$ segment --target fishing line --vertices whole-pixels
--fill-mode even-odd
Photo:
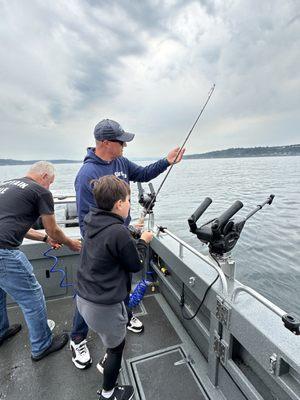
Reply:
[[[176,156],[174,161],[171,165],[159,187],[155,195],[152,199],[150,203],[145,211],[143,211],[145,216],[148,213],[156,199],[161,189],[170,173],[178,158],[181,152],[189,138],[195,127],[211,97],[213,93],[215,88],[215,84],[214,83],[209,92],[206,100],[188,134],[185,139]]]

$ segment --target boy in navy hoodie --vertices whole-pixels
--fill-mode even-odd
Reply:
[[[124,223],[129,213],[130,207],[130,189],[128,184],[115,176],[111,175],[93,181],[93,191],[97,207],[91,209],[85,218],[85,227],[86,231],[80,265],[77,276],[77,308],[90,328],[94,330],[100,337],[106,349],[106,356],[103,365],[103,386],[99,400],[111,399],[118,400],[128,400],[132,398],[134,393],[132,386],[119,386],[115,387],[120,368],[125,341],[126,329],[128,318],[124,300],[127,295],[127,288],[130,281],[130,273],[137,272],[142,269],[147,247],[153,236],[152,232],[143,232],[140,239],[135,243]]]

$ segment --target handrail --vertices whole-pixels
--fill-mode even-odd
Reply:
[[[184,247],[212,267],[213,267],[218,274],[221,280],[222,286],[222,291],[224,295],[224,296],[228,296],[228,288],[226,278],[223,272],[220,267],[216,265],[206,256],[200,253],[191,246],[189,245],[185,242],[169,231],[168,229],[164,228],[162,232],[167,234],[175,240],[182,246]]]
[[[231,298],[231,302],[234,303],[238,294],[243,291],[247,293],[256,299],[263,304],[268,308],[279,316],[282,317],[287,313],[261,295],[253,289],[247,286],[243,285],[239,287],[236,287],[233,291]]]
[[[55,195],[53,196],[54,200],[54,204],[61,204],[76,203],[76,196],[74,195],[59,196]]]
[[[78,218],[73,218],[75,219],[70,219],[58,220],[56,221],[58,225],[59,224],[77,224],[78,226],[79,222]]]

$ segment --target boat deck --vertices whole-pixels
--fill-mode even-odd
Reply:
[[[177,400],[187,399],[192,400],[219,399],[219,394],[209,397],[203,387],[208,387],[199,378],[206,380],[206,361],[198,350],[160,293],[147,295],[136,311],[136,315],[143,321],[146,330],[141,334],[135,334],[128,332],[119,382],[132,384],[135,388],[135,400],[163,400],[168,399]],[[96,390],[102,387],[102,376],[96,368],[97,361],[104,355],[104,349],[100,340],[96,334],[90,331],[88,336],[89,348],[94,362],[90,369],[84,370],[78,370],[71,361],[71,352],[67,346],[59,352],[53,354],[38,362],[33,362],[30,357],[30,349],[26,325],[19,307],[15,306],[9,308],[10,323],[22,322],[23,327],[22,331],[14,337],[6,341],[0,348],[0,399],[15,400],[22,398],[34,400],[81,399],[97,399]],[[47,301],[48,317],[56,322],[54,332],[70,332],[73,313],[73,299],[69,297]]]

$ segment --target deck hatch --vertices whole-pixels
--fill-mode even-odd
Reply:
[[[199,380],[189,362],[179,362],[186,359],[186,356],[180,347],[174,349],[161,352],[135,361],[131,361],[131,369],[137,388],[135,398],[141,400],[151,400],[149,399],[162,400],[168,399],[177,400],[187,399],[192,400],[209,400],[203,390]]]

